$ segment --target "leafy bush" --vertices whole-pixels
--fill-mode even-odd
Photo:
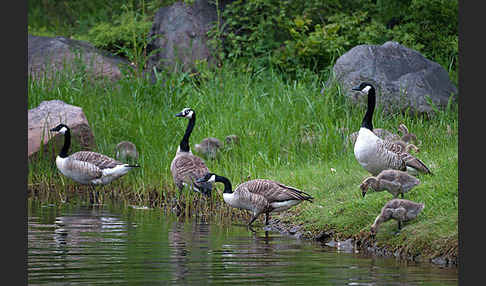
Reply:
[[[345,0],[323,1],[314,0],[308,1],[299,1],[253,0],[247,1],[237,0],[226,6],[221,16],[224,24],[215,28],[211,34],[217,41],[220,59],[250,59],[260,65],[275,65],[287,73],[293,73],[300,68],[309,68],[314,71],[320,71],[332,64],[341,54],[359,44],[382,44],[387,41],[396,41],[410,48],[417,50],[430,59],[441,64],[449,71],[453,81],[457,81],[457,59],[458,55],[457,34],[457,0],[379,0],[375,1],[365,0],[357,1]]]
[[[147,18],[132,11],[128,11],[111,22],[102,22],[90,29],[87,35],[87,40],[99,48],[112,52],[112,53],[127,56],[128,51],[133,51],[141,49],[147,35],[152,24]]]

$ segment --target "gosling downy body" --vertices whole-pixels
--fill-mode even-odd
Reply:
[[[410,133],[408,128],[405,124],[401,123],[400,122],[398,129],[398,131],[402,133],[400,140],[406,143],[410,143],[417,144],[418,142],[417,136],[415,134],[411,133]]]
[[[170,167],[174,182],[177,187],[181,192],[185,185],[189,187],[194,191],[199,192],[207,196],[211,196],[212,187],[212,183],[196,183],[195,180],[205,175],[209,170],[204,161],[200,157],[196,156],[191,152],[189,144],[189,139],[195,124],[196,118],[196,114],[194,110],[190,108],[184,108],[181,112],[176,114],[175,117],[183,117],[189,119],[189,121],[184,135],[179,145],[175,156],[171,163],[171,167]]]
[[[401,123],[398,128],[399,132],[403,133],[402,134],[401,138],[398,140],[390,140],[392,141],[396,144],[398,144],[402,146],[403,150],[408,153],[412,150],[418,153],[421,150],[414,144],[418,143],[418,141],[416,135],[412,133],[410,133],[406,125],[402,123]]]
[[[199,144],[195,144],[194,147],[195,151],[201,154],[210,159],[212,159],[216,158],[218,150],[223,146],[223,144],[218,138],[212,137],[207,137],[209,138],[204,138]]]
[[[354,153],[356,158],[360,165],[373,175],[375,176],[384,170],[391,169],[405,171],[409,171],[413,173],[420,172],[428,174],[432,174],[428,167],[420,160],[405,151],[403,147],[390,141],[383,140],[377,136],[373,132],[372,118],[376,100],[374,87],[368,83],[361,83],[361,85],[352,89],[367,94],[368,98],[367,110],[363,119],[354,147]]]
[[[59,171],[65,176],[81,184],[90,185],[105,185],[126,174],[134,168],[139,167],[139,165],[126,164],[102,154],[90,151],[81,151],[68,155],[68,151],[71,143],[71,137],[70,128],[64,124],[60,124],[49,131],[54,132],[58,132],[64,135],[64,144],[59,154],[56,158],[56,165]]]
[[[228,178],[211,173],[207,173],[204,177],[199,178],[197,182],[220,182],[224,184],[223,198],[226,204],[236,208],[248,210],[253,214],[247,226],[251,229],[251,225],[257,218],[260,214],[265,213],[265,225],[268,225],[268,218],[270,213],[284,211],[304,201],[312,202],[313,198],[309,194],[297,189],[272,180],[264,179],[255,179],[244,182],[237,186],[233,192],[231,183]]]
[[[115,158],[118,160],[125,162],[137,162],[139,157],[139,155],[136,147],[135,144],[129,141],[121,141],[116,145],[115,150]]]
[[[390,170],[383,170],[378,176],[374,177],[372,176],[367,178],[361,183],[360,188],[362,192],[364,198],[367,192],[370,187],[376,191],[376,192],[387,191],[395,198],[400,194],[403,199],[404,194],[420,183],[419,179],[403,171],[388,169]]]
[[[402,223],[408,221],[415,219],[418,215],[424,208],[425,204],[421,203],[417,203],[409,200],[401,199],[392,199],[383,206],[380,213],[376,218],[370,229],[373,236],[376,235],[381,224],[391,219],[398,221],[398,231],[402,230]]]

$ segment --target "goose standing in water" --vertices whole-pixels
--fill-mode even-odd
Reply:
[[[367,178],[361,183],[360,188],[362,192],[363,197],[365,196],[369,187],[373,188],[376,192],[387,190],[396,199],[399,193],[403,199],[404,194],[420,183],[419,179],[403,171],[388,169],[390,170],[383,170],[378,176],[374,177],[372,176]]]
[[[188,118],[189,120],[185,133],[179,145],[175,156],[170,167],[174,182],[180,192],[186,186],[190,186],[194,191],[202,193],[207,196],[211,196],[212,187],[212,183],[196,183],[195,180],[205,175],[209,170],[204,161],[200,157],[193,155],[190,149],[189,140],[190,136],[195,125],[196,118],[196,114],[194,110],[190,108],[185,108],[174,116]]]
[[[432,174],[426,165],[420,160],[405,151],[401,145],[381,139],[373,133],[373,129],[372,118],[376,102],[375,89],[370,83],[363,82],[357,87],[353,88],[353,90],[365,93],[368,97],[367,110],[363,119],[354,147],[354,153],[357,160],[368,172],[375,176],[385,169],[392,169],[404,171],[419,172]]]
[[[268,220],[270,212],[280,212],[288,209],[305,201],[312,202],[313,198],[308,194],[295,188],[282,184],[278,182],[266,179],[255,179],[241,183],[233,192],[230,180],[226,177],[217,175],[213,173],[209,173],[200,178],[196,182],[220,182],[224,184],[223,198],[226,204],[230,205],[231,207],[248,210],[253,214],[247,226],[253,231],[251,225],[257,218],[260,214],[265,213],[265,225],[268,225]]]
[[[71,142],[71,135],[70,128],[64,124],[60,124],[50,130],[52,132],[58,132],[64,135],[64,144],[59,154],[56,159],[56,165],[59,171],[65,176],[81,184],[90,185],[104,185],[126,174],[132,169],[141,166],[137,165],[128,164],[121,162],[102,154],[90,151],[79,151],[68,156],[68,152]]]
[[[402,222],[409,221],[415,219],[418,215],[424,208],[425,204],[421,203],[417,203],[409,200],[401,199],[392,199],[384,205],[380,214],[376,218],[374,222],[371,227],[371,235],[375,236],[381,224],[391,219],[398,221],[398,234],[402,227]]]

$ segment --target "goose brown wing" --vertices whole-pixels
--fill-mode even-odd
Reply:
[[[204,176],[209,170],[202,159],[198,157],[188,153],[183,155],[178,155],[174,160],[171,166],[171,170],[175,179],[183,181],[187,183],[191,183],[197,179]],[[200,183],[206,185],[208,184]],[[210,184],[210,182],[208,186],[212,184]]]
[[[432,174],[432,173],[426,165],[420,160],[407,153],[408,157],[407,155],[404,159],[406,166],[408,166],[427,174]]]
[[[77,161],[84,162],[95,165],[97,167],[102,170],[108,168],[113,168],[119,165],[125,164],[105,155],[99,153],[87,151],[80,151],[71,155],[70,158]]]
[[[405,166],[411,167],[421,172],[428,174],[432,174],[432,173],[426,165],[419,159],[408,153],[403,150],[403,151],[395,153],[398,155],[398,156],[403,162]]]
[[[248,187],[248,191],[252,193],[258,194],[263,196],[270,202],[282,201],[293,200],[312,200],[311,196],[295,188],[284,185],[278,182],[273,181],[264,179],[256,179],[248,182],[245,182],[252,187]]]
[[[77,180],[82,181],[88,181],[102,177],[102,170],[95,165],[87,161],[77,160],[71,157],[69,157],[64,164],[64,168],[67,172],[72,174],[76,174]]]
[[[398,160],[390,160],[393,161],[401,161],[401,167],[397,169],[405,171],[407,166],[411,167],[417,170],[425,173],[432,174],[428,168],[422,161],[410,154],[406,152],[404,147],[398,144],[388,141],[382,141],[383,147],[391,153],[390,156],[396,156]]]

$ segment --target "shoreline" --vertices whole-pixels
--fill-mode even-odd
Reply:
[[[432,254],[412,254],[408,251],[409,245],[404,244],[393,249],[386,245],[379,245],[364,232],[356,233],[349,237],[345,237],[335,230],[323,228],[313,231],[307,230],[301,225],[283,221],[282,216],[291,216],[293,212],[291,210],[283,213],[271,215],[268,226],[258,226],[266,231],[270,231],[291,236],[297,239],[310,240],[319,242],[326,246],[349,252],[357,251],[379,257],[394,257],[402,261],[427,262],[443,267],[457,267],[458,245],[450,249],[448,253]],[[219,198],[213,195],[211,200],[197,201],[194,196],[186,196],[185,201],[190,203],[191,207],[183,209],[174,203],[176,192],[172,191],[161,193],[154,189],[142,194],[135,194],[128,190],[122,193],[112,192],[105,192],[101,194],[101,205],[107,199],[114,201],[123,201],[125,205],[130,206],[142,204],[152,208],[158,208],[165,211],[169,211],[178,216],[191,216],[195,214],[211,215],[209,211],[214,212],[220,218],[229,216],[239,219],[246,220],[250,217],[245,211],[237,210],[225,205]],[[48,186],[44,186],[39,189],[34,186],[42,186],[42,182],[28,186],[27,198],[35,197],[41,200],[48,200],[53,198],[58,202],[65,203],[73,200],[91,200],[85,188],[76,186],[63,192],[63,194],[47,191]]]
[[[324,245],[348,252],[358,251],[359,252],[379,257],[392,257],[404,261],[410,261],[422,263],[427,262],[443,267],[458,267],[457,253],[443,254],[437,256],[425,255],[420,254],[416,255],[410,254],[407,250],[408,246],[402,246],[397,249],[391,249],[387,246],[378,246],[376,242],[369,238],[369,236],[359,233],[344,239],[339,239],[340,233],[330,230],[323,229],[318,232],[305,231],[301,226],[282,222],[278,219],[269,219],[269,226],[265,229],[294,237],[297,239],[310,240],[321,242]]]

